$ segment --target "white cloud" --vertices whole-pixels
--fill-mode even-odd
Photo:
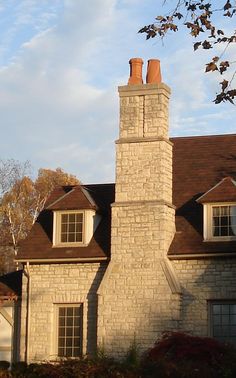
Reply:
[[[11,7],[15,5],[13,15],[9,14],[9,7],[1,12],[8,18],[8,25],[1,26],[7,43],[0,43],[0,88],[1,136],[1,157],[11,157],[21,160],[30,159],[36,169],[42,167],[56,168],[60,166],[69,172],[76,174],[83,182],[114,181],[114,142],[118,133],[118,96],[116,87],[127,83],[129,71],[128,59],[138,55],[144,58],[161,57],[163,78],[172,88],[171,118],[172,134],[184,135],[217,132],[220,124],[227,120],[227,130],[231,130],[233,111],[225,108],[217,110],[210,102],[208,85],[213,86],[213,81],[207,81],[201,70],[204,57],[192,53],[191,46],[187,47],[187,40],[171,36],[171,46],[161,47],[160,43],[153,41],[145,42],[144,37],[137,34],[137,30],[147,21],[147,15],[156,14],[151,0],[144,3],[140,1],[102,0],[85,1],[81,0],[40,0],[11,0]],[[0,11],[6,2],[0,1]]]

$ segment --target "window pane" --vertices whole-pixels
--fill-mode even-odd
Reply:
[[[60,308],[59,309],[59,317],[64,317],[65,315],[65,311],[66,309],[62,307]]]
[[[82,242],[82,233],[77,233],[76,236],[76,240],[75,238],[76,242]]]
[[[67,223],[68,221],[68,214],[62,214],[61,217],[61,222],[63,223]]]
[[[67,242],[67,234],[62,234],[61,237],[61,242]]]
[[[65,317],[59,317],[59,327],[65,326]]]
[[[77,223],[76,226],[76,232],[78,232],[82,233],[82,225],[83,227],[82,223]]]
[[[214,325],[220,325],[221,323],[221,316],[219,315],[214,315],[213,322],[214,320]]]
[[[65,357],[73,357],[72,350],[72,348],[66,348]]]
[[[81,353],[80,352],[81,349],[76,347],[74,349],[74,353],[73,357],[79,357]]]
[[[71,223],[75,223],[75,214],[69,214],[69,222]]]
[[[67,307],[67,315],[66,313],[67,317],[70,316],[70,317],[73,316],[73,307]]]
[[[64,345],[64,338],[59,337],[58,344],[59,348],[62,348]]]
[[[59,337],[64,337],[65,335],[65,327],[59,327]]]
[[[61,357],[65,356],[64,349],[65,348],[58,348],[58,356]]]
[[[74,233],[75,231],[76,225],[74,223],[70,223],[69,226],[69,231],[70,233]]]
[[[72,347],[72,338],[67,338],[66,341],[66,347]]]
[[[61,232],[63,233],[67,232],[67,224],[62,224],[61,227]]]
[[[221,230],[221,236],[227,236],[228,234],[228,227],[221,227],[220,232]]]
[[[219,207],[213,207],[213,216],[217,216],[218,218],[219,214]]]
[[[215,305],[217,304],[213,304],[213,314],[220,314],[221,312],[221,305],[217,305],[219,304]]]
[[[73,329],[71,326],[70,328],[66,328],[66,337],[72,337],[73,333]]]
[[[220,228],[218,227],[213,227],[213,236],[220,236]]]
[[[75,240],[75,234],[73,233],[69,233],[68,236],[68,242],[74,242]]]
[[[221,206],[220,209],[221,210],[220,213],[221,216],[228,215],[229,214],[228,210],[229,210],[228,206]]]
[[[230,334],[231,336],[235,336],[236,338],[236,326],[231,326],[230,329]]]
[[[222,305],[221,304],[221,308],[222,314],[229,314],[230,311],[229,310],[230,305],[226,304]]]
[[[80,347],[80,339],[81,338],[77,337],[75,338],[74,339],[74,346],[76,347]]]
[[[83,214],[82,213],[78,213],[77,215],[76,213],[76,220],[77,224],[78,222],[82,223],[83,221]]]
[[[229,315],[222,315],[222,325],[226,325],[229,324]]]
[[[227,226],[228,224],[229,218],[224,216],[225,217],[221,217],[221,226]]]

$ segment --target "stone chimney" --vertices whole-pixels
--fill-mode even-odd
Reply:
[[[179,315],[179,298],[175,295],[179,288],[171,284],[175,281],[173,270],[170,266],[167,257],[168,249],[174,234],[175,226],[175,212],[172,202],[172,145],[168,136],[168,106],[170,94],[170,88],[161,81],[160,60],[152,60],[148,61],[147,83],[142,85],[142,59],[136,58],[130,60],[130,77],[127,85],[119,87],[120,105],[120,121],[119,138],[116,142],[116,191],[115,202],[112,207],[111,259],[103,282],[99,290],[98,321],[98,342],[104,345],[105,350],[115,356],[126,352],[134,340],[145,349],[150,348],[163,330],[171,330],[176,329],[176,320]]]
[[[136,58],[130,60],[130,77],[127,85],[119,87],[120,103],[120,127],[119,140],[117,141],[116,180],[116,202],[134,200],[160,200],[165,201],[170,204],[172,203],[172,145],[168,138],[168,107],[170,92],[169,87],[161,82],[160,61],[152,59],[148,61],[147,78],[147,84],[142,84],[142,59]]]

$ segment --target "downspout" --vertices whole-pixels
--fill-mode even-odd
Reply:
[[[26,262],[26,266],[24,268],[24,273],[27,279],[27,295],[26,314],[26,332],[25,351],[25,362],[28,363],[29,344],[30,325],[30,302],[31,286],[30,273],[29,262]]]

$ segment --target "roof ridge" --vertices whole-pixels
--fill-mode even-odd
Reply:
[[[217,134],[209,135],[211,134],[205,135],[197,135],[181,136],[170,136],[170,139],[191,139],[189,138],[193,139],[197,138],[202,139],[207,138],[211,138],[211,139],[215,137],[217,138],[220,137],[230,137],[235,136],[236,138],[236,133],[231,133],[233,134]]]

